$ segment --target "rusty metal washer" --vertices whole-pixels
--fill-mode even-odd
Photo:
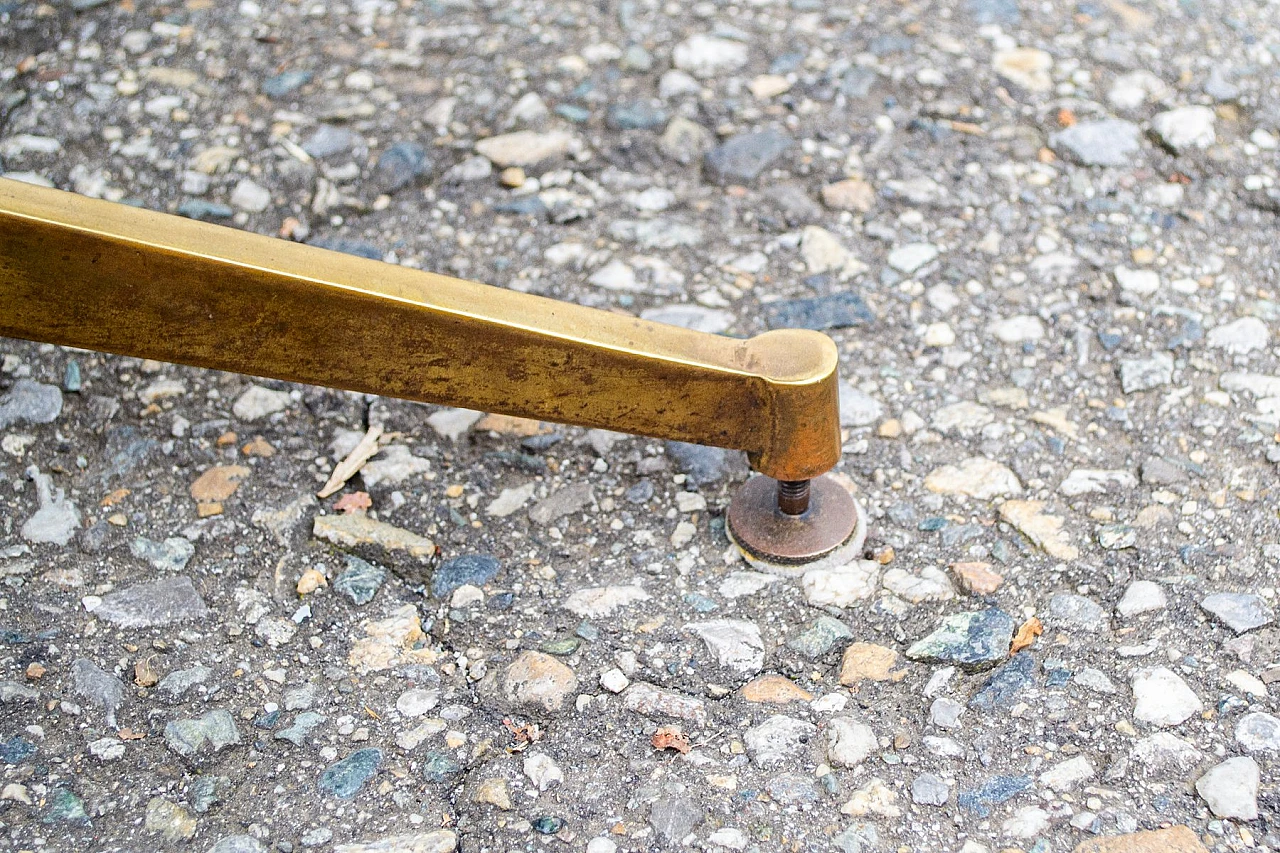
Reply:
[[[748,480],[733,497],[727,513],[727,529],[731,540],[741,548],[749,560],[781,574],[797,574],[838,551],[851,552],[860,549],[865,533],[865,520],[861,509],[846,489],[829,476],[820,476],[811,480],[809,506],[805,512],[794,516],[783,512],[778,503],[778,481],[758,474]]]

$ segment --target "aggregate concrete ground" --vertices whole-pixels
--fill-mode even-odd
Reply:
[[[1280,450],[1277,268],[1280,7],[1264,2],[699,2],[146,2],[0,2],[0,175],[720,334],[744,336],[796,324],[828,332],[841,349],[844,456],[834,472],[871,516],[864,558],[838,570],[781,579],[746,566],[724,536],[724,507],[749,470],[739,454],[0,339],[0,833],[11,850],[414,851],[483,850],[1116,851],[1276,849],[1279,632],[1273,621],[1280,538],[1275,482]],[[314,496],[363,435],[382,448],[331,497]]]

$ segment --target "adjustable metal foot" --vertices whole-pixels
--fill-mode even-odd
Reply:
[[[726,528],[731,539],[753,565],[775,573],[793,576],[815,568],[842,564],[856,557],[865,539],[866,526],[864,513],[852,496],[837,482],[827,475],[804,481],[776,481],[761,474],[749,479],[733,497],[728,510]]]

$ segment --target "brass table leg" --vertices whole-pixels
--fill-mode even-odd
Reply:
[[[830,338],[812,331],[778,330],[744,340],[704,334],[203,223],[0,179],[0,335],[423,401],[744,450],[754,470],[782,482],[809,481],[833,467],[840,455],[836,349]],[[783,503],[802,527],[812,526],[812,511],[794,494]]]

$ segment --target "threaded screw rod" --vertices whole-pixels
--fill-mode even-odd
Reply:
[[[809,509],[810,501],[810,480],[778,480],[777,501],[779,510],[786,515],[797,516],[802,515]]]

